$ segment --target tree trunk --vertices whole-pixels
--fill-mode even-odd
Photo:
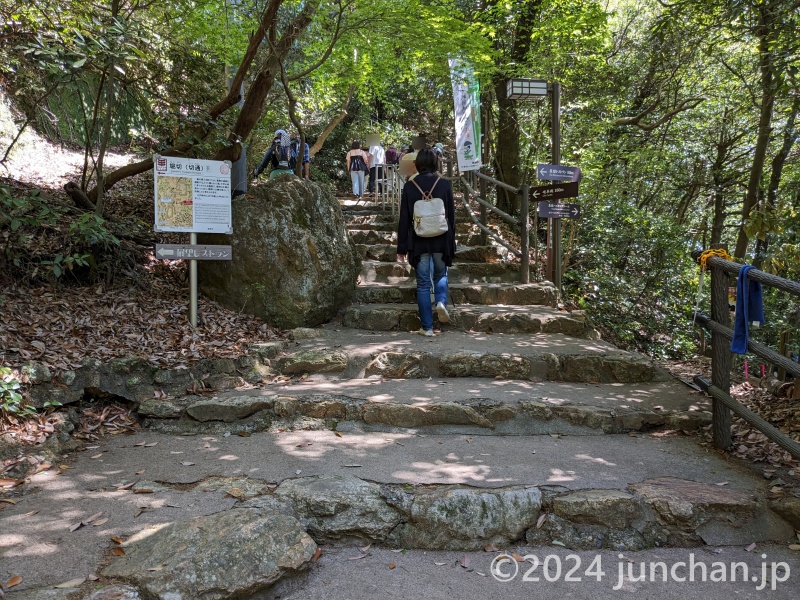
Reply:
[[[759,42],[759,57],[762,93],[758,132],[747,190],[742,209],[742,217],[734,253],[734,258],[745,259],[748,243],[748,237],[744,230],[744,225],[750,215],[751,210],[756,206],[771,130],[771,122],[776,90],[776,75],[774,69],[774,41],[772,37],[774,22],[774,17],[767,7],[761,6],[760,25],[756,31]]]
[[[516,107],[513,100],[508,100],[506,84],[508,78],[500,72],[493,80],[493,85],[498,108],[497,135],[494,162],[496,169],[496,178],[516,188],[521,185],[519,129]],[[519,209],[519,199],[518,195],[498,187],[497,192],[497,207],[510,214],[516,214]]]
[[[347,114],[347,108],[351,100],[355,90],[355,85],[351,85],[339,113],[330,121],[323,131],[318,137],[316,141],[309,151],[310,157],[312,157],[322,149],[325,141],[333,131],[338,124],[344,119]]]

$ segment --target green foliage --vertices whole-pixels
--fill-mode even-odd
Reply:
[[[26,404],[24,399],[20,391],[21,387],[21,383],[10,368],[6,367],[0,367],[0,417],[4,417],[12,415],[25,417],[30,416],[36,413],[35,409]]]
[[[5,185],[0,185],[0,235],[5,242],[0,264],[5,262],[7,267],[5,275],[22,279],[38,279],[40,272],[58,281],[68,274],[72,274],[77,281],[83,279],[91,281],[108,275],[109,262],[120,250],[120,241],[108,228],[105,220],[93,213],[84,213],[75,218],[66,207],[54,203],[38,190],[32,190],[22,195]]]

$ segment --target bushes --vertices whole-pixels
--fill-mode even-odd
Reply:
[[[10,280],[33,282],[43,280],[62,280],[69,274],[74,280],[86,283],[94,282],[109,275],[111,260],[120,252],[120,241],[109,229],[104,219],[92,213],[79,214],[76,218],[74,209],[57,204],[37,190],[22,193],[5,185],[0,185],[0,238],[2,245],[0,256],[0,271]]]

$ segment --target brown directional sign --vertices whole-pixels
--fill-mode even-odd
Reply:
[[[579,219],[581,214],[580,207],[578,204],[568,204],[552,203],[544,201],[538,203],[538,215],[542,218],[562,218]]]
[[[231,246],[225,245],[200,245],[166,244],[156,244],[155,255],[157,259],[176,260],[232,260],[232,250]]]
[[[534,201],[547,201],[565,198],[574,198],[578,196],[578,188],[579,184],[576,182],[571,182],[545,186],[534,187],[530,188],[530,198]]]

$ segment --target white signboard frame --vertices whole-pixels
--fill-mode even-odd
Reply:
[[[168,157],[155,154],[153,158],[154,170],[154,230],[159,232],[220,233],[230,234],[232,230],[231,189],[231,161],[216,161],[177,157]]]

